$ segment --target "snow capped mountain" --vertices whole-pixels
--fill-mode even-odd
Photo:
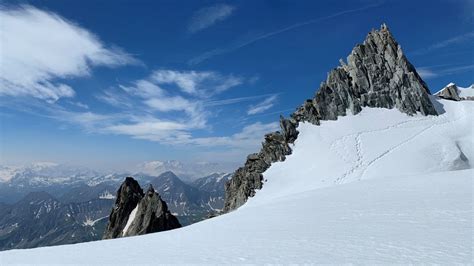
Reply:
[[[16,203],[12,205],[4,204],[0,206],[0,250],[16,248],[31,248],[41,246],[76,243],[100,239],[106,223],[103,217],[108,217],[112,204],[112,200],[92,200],[85,202],[64,204],[46,192],[32,192]]]
[[[167,204],[172,213],[178,216],[181,224],[185,225],[202,220],[210,214],[216,211],[220,211],[223,207],[225,191],[225,183],[230,174],[221,173],[217,173],[201,178],[190,184],[184,182],[176,175],[172,172],[168,171],[149,181]]]
[[[196,187],[202,190],[210,192],[224,192],[223,188],[224,188],[226,182],[231,178],[232,174],[233,173],[213,173],[211,175],[196,179],[192,184]]]
[[[267,263],[300,264],[412,264],[416,263],[459,264],[472,264],[473,200],[474,152],[473,121],[474,101],[459,98],[458,89],[451,85],[441,94],[431,97],[427,86],[407,59],[384,23],[380,30],[372,30],[363,43],[356,46],[348,57],[347,62],[332,70],[313,98],[306,101],[288,119],[280,118],[280,130],[266,134],[260,152],[249,155],[244,165],[232,174],[232,178],[226,184],[224,214],[180,229],[137,237],[29,250],[13,250],[0,253],[0,263],[36,263],[59,264],[72,261],[79,264],[144,264],[156,261],[156,246],[159,245],[159,263],[206,264],[263,264]],[[164,172],[153,184],[160,189],[160,194],[173,196],[170,202],[182,200],[187,188],[172,172]],[[219,183],[229,177],[225,175],[214,175],[196,181],[195,185],[212,191],[211,183]],[[163,169],[163,164],[151,163],[151,169]],[[179,170],[185,168],[175,163],[168,163]],[[191,201],[195,193],[187,193],[186,197]],[[181,189],[173,192],[173,186]]]
[[[18,171],[18,168],[13,166],[6,166],[0,165],[0,183],[8,182],[9,181],[15,176],[17,171]]]
[[[155,259],[154,245],[160,242],[160,263],[354,263],[434,263],[447,264],[472,262],[472,182],[474,159],[471,115],[474,110],[474,102],[441,100],[433,97],[432,101],[440,112],[439,116],[409,116],[394,110],[364,108],[360,114],[343,117],[335,121],[328,121],[319,126],[303,123],[298,127],[300,134],[293,147],[293,153],[283,162],[274,163],[264,174],[266,182],[259,192],[240,208],[230,213],[176,230],[137,237],[29,250],[13,250],[0,253],[2,263],[62,263],[69,260],[79,264],[112,264],[118,262],[128,264],[147,263]]]
[[[150,175],[157,176],[163,173],[170,171],[177,175],[185,181],[191,181],[201,177],[209,175],[216,172],[231,171],[235,168],[235,165],[230,163],[223,163],[201,162],[185,163],[180,161],[172,160],[166,161],[153,161],[145,162],[137,166],[137,172],[144,173]]]
[[[0,166],[0,179],[4,182],[8,182],[13,185],[26,186],[47,186],[61,184],[70,184],[83,182],[96,176],[100,175],[100,173],[96,171],[82,167],[71,166],[49,162],[38,162],[23,166]]]
[[[85,167],[73,166],[49,162],[37,162],[22,166],[0,165],[0,184],[7,184],[11,186],[24,187],[45,187],[57,185],[63,185],[86,184],[91,187],[104,183],[112,183],[119,184],[128,176],[135,176],[144,179],[149,179],[160,175],[165,172],[171,171],[180,177],[184,181],[194,180],[198,178],[227,170],[233,170],[235,166],[234,164],[203,162],[187,163],[171,160],[169,161],[151,161],[142,163],[138,167],[127,172],[116,173],[93,170]]]
[[[202,191],[207,192],[208,196],[207,202],[204,204],[207,206],[213,211],[219,212],[223,209],[225,197],[225,185],[228,180],[232,177],[232,173],[215,173],[208,176],[197,179],[192,183],[192,185]]]
[[[53,163],[35,163],[25,166],[0,166],[0,175],[3,182],[0,182],[0,202],[10,203],[14,203],[26,195],[31,192],[45,191],[60,198],[69,193],[76,200],[82,199],[89,200],[89,196],[94,193],[101,194],[103,189],[109,189],[109,191],[115,191],[118,185],[127,174],[107,174],[86,168]],[[73,195],[69,192],[72,190],[80,194]]]

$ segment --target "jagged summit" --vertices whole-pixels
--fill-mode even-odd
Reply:
[[[280,118],[281,131],[274,132],[266,135],[260,152],[248,156],[245,165],[237,170],[231,179],[226,184],[226,197],[224,211],[229,211],[237,208],[246,202],[247,198],[254,196],[255,190],[262,188],[262,173],[269,168],[272,163],[285,160],[286,156],[292,153],[289,145],[295,141],[298,135],[297,127],[300,122],[309,122],[318,126],[323,120],[337,120],[338,116],[345,116],[348,110],[353,114],[358,114],[363,107],[396,108],[402,112],[411,115],[418,113],[425,115],[438,115],[429,97],[429,89],[414,67],[408,60],[386,24],[382,24],[380,30],[371,30],[363,43],[356,46],[347,58],[347,62],[340,60],[340,66],[329,72],[326,81],[322,82],[314,97],[305,101],[292,115],[290,119]]]
[[[144,194],[142,189],[136,180],[131,177],[126,177],[125,181],[121,185],[117,192],[115,204],[109,217],[109,221],[103,237],[105,239],[116,238],[122,236],[122,231],[125,227],[127,223],[128,218],[137,205],[140,201]]]
[[[116,238],[126,236],[140,235],[155,232],[163,231],[181,227],[178,219],[171,214],[166,204],[156,192],[152,185],[150,184],[145,194],[137,181],[131,177],[127,177],[118,190],[115,205],[109,217],[109,221],[103,237],[105,239]]]

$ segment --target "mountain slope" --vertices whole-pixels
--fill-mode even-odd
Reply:
[[[224,188],[225,184],[230,178],[232,174],[230,173],[213,173],[213,174],[197,179],[192,183],[193,186],[199,189],[204,191],[216,193],[220,193],[224,192]]]
[[[400,46],[392,35],[387,26],[383,24],[379,30],[372,30],[367,36],[364,42],[355,47],[347,58],[347,64],[340,59],[340,66],[329,72],[326,81],[322,82],[313,99],[309,99],[287,119],[281,117],[280,122],[281,131],[266,134],[260,152],[248,156],[245,165],[237,170],[230,181],[226,185],[226,194],[224,211],[231,211],[244,204],[248,198],[254,196],[257,190],[262,188],[263,172],[269,168],[274,162],[284,161],[287,155],[291,154],[292,150],[290,146],[299,137],[296,128],[300,122],[308,122],[319,126],[322,121],[335,120],[350,113],[354,115],[362,111],[362,107],[395,108],[404,114],[413,115],[419,113],[426,116],[438,114],[430,100],[428,87],[405,56]]]
[[[34,192],[29,194],[20,201],[12,205],[6,205],[0,206],[0,250],[16,248],[30,248],[35,247],[83,242],[100,239],[106,222],[103,218],[108,216],[112,204],[112,200],[103,200],[99,199],[86,202],[64,204],[57,200],[46,192]]]
[[[167,203],[171,211],[180,215],[187,215],[189,214],[200,205],[202,198],[200,191],[196,188],[192,186],[185,183],[181,180],[172,172],[168,171],[160,175],[150,182]]]
[[[192,183],[192,185],[202,191],[205,191],[209,197],[206,204],[212,211],[219,211],[223,209],[225,197],[225,185],[228,180],[232,177],[232,173],[216,173],[197,179]]]
[[[355,263],[435,263],[440,264],[471,263],[473,258],[472,247],[473,216],[472,187],[474,153],[473,148],[473,122],[470,115],[474,110],[474,102],[440,100],[433,97],[433,102],[441,114],[436,117],[408,116],[396,110],[378,109],[365,109],[358,115],[325,122],[320,127],[302,122],[298,128],[300,135],[293,147],[293,153],[283,162],[275,163],[263,174],[267,181],[262,190],[236,211],[176,230],[131,238],[31,250],[13,250],[0,253],[0,263],[64,263],[111,264],[119,262],[128,264],[147,263],[156,260],[155,244],[160,243],[160,263]]]

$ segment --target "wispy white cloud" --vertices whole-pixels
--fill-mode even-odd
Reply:
[[[236,149],[243,149],[256,148],[262,141],[264,134],[278,130],[278,123],[275,122],[266,124],[258,122],[244,126],[240,132],[228,136],[208,137],[193,137],[189,130],[189,126],[185,124],[167,121],[152,120],[150,121],[145,121],[133,124],[122,124],[114,125],[104,128],[104,132],[108,132],[114,134],[128,135],[136,139],[140,139],[158,142],[168,145],[192,145],[210,148],[215,147],[224,147]]]
[[[224,54],[232,52],[253,44],[264,39],[298,28],[308,25],[327,20],[341,16],[347,14],[354,13],[362,11],[382,5],[381,3],[377,3],[358,8],[345,10],[326,16],[294,24],[280,29],[260,35],[256,37],[243,42],[236,43],[224,48],[219,48],[208,51],[204,53],[189,60],[188,63],[190,65],[195,65],[207,60],[213,57]]]
[[[120,104],[121,100],[111,101],[118,109],[112,112],[103,113],[93,110],[72,110],[64,103],[45,103],[40,100],[28,100],[28,105],[24,105],[25,99],[18,98],[14,101],[19,105],[13,106],[15,102],[0,102],[1,107],[12,108],[35,115],[50,118],[62,122],[61,127],[66,129],[69,125],[79,127],[87,133],[92,134],[119,135],[137,139],[155,142],[169,146],[190,148],[197,147],[196,154],[208,156],[216,155],[221,151],[226,150],[221,157],[230,160],[242,158],[247,154],[257,150],[265,134],[273,131],[278,130],[278,123],[264,123],[258,122],[244,123],[241,129],[236,128],[236,133],[230,134],[208,134],[213,131],[209,128],[220,124],[212,122],[208,113],[208,108],[201,109],[203,99],[182,97],[185,101],[173,107],[170,103],[174,100],[163,103],[149,102],[148,106],[145,101],[153,99],[157,101],[163,97],[167,100],[173,99],[179,95],[170,95],[164,87],[165,92],[164,96],[154,97],[149,99],[134,95],[131,89],[130,94],[122,89],[114,90],[106,90],[108,99],[115,96],[124,97],[128,95],[128,100],[133,107],[128,107]]]
[[[253,115],[261,113],[273,107],[276,101],[277,101],[278,95],[273,95],[269,97],[256,105],[250,106],[247,112],[248,115]]]
[[[474,31],[472,31],[464,34],[452,37],[448,39],[444,40],[438,42],[423,48],[416,50],[411,53],[414,55],[421,55],[429,53],[436,50],[444,48],[449,46],[454,45],[468,41],[474,38]]]
[[[193,102],[180,96],[172,96],[170,97],[162,97],[145,100],[145,104],[153,109],[163,112],[176,111],[183,111],[193,114],[196,110],[196,104]]]
[[[183,92],[191,95],[203,97],[223,92],[231,88],[239,85],[243,82],[242,78],[236,77],[232,75],[224,76],[216,72],[210,71],[187,71],[165,70],[157,70],[152,73],[149,80],[157,84],[174,84]]]
[[[66,78],[90,75],[92,66],[104,66],[113,67],[130,64],[139,64],[138,60],[119,49],[105,46],[98,37],[86,30],[54,13],[41,10],[31,6],[24,5],[19,7],[9,8],[0,5],[1,28],[0,41],[1,45],[0,54],[2,61],[0,65],[0,95],[17,96],[28,96],[52,102],[64,97],[73,97],[76,93],[71,87],[59,81]]]
[[[172,121],[167,121],[156,119],[152,119],[148,121],[142,121],[135,123],[121,123],[109,126],[103,129],[104,131],[109,132],[115,134],[119,134],[128,135],[138,139],[144,139],[154,141],[162,142],[176,138],[178,138],[183,134],[187,134],[185,130],[189,129],[184,123],[180,123]]]
[[[189,71],[167,70],[155,70],[147,78],[139,80],[107,90],[102,94],[98,95],[97,98],[116,107],[123,109],[128,115],[117,121],[98,128],[100,133],[127,135],[133,138],[142,139],[173,145],[187,144],[204,145],[207,138],[196,139],[193,133],[197,130],[209,131],[213,125],[209,125],[209,118],[213,115],[209,108],[215,106],[220,106],[273,95],[244,97],[222,100],[216,99],[216,95],[245,82],[246,79],[229,75],[225,75],[212,71]],[[211,146],[223,145],[222,140]],[[124,102],[129,104],[123,106]]]
[[[252,124],[245,126],[241,131],[230,136],[218,137],[210,137],[200,138],[186,139],[182,140],[183,143],[188,144],[194,144],[194,145],[211,147],[214,146],[222,146],[234,148],[243,148],[256,147],[260,143],[261,143],[265,134],[278,130],[279,124],[275,122],[271,123],[265,123],[257,122]]]
[[[215,100],[214,100],[203,102],[206,107],[218,106],[234,104],[249,101],[251,101],[262,98],[277,95],[273,93],[271,94],[265,94],[252,96],[240,97]]]
[[[138,60],[119,49],[106,46],[99,38],[88,31],[56,14],[28,6],[7,9],[2,6],[0,10],[2,16],[0,43],[2,47],[0,51],[0,96],[28,96],[26,97],[12,97],[12,101],[0,103],[5,109],[13,109],[60,121],[62,126],[72,125],[81,127],[85,132],[99,134],[112,134],[129,136],[133,138],[155,141],[167,145],[191,145],[211,147],[234,147],[258,145],[265,133],[276,129],[277,123],[265,124],[259,123],[247,124],[237,133],[223,136],[195,137],[212,130],[210,108],[266,96],[241,97],[232,99],[219,100],[216,95],[247,82],[256,82],[255,77],[252,81],[233,75],[226,75],[213,71],[184,71],[164,69],[153,71],[148,77],[128,83],[123,83],[96,93],[95,98],[114,107],[113,111],[97,110],[94,105],[88,105],[74,99],[63,101],[57,100],[67,97],[74,97],[76,93],[67,83],[66,79],[91,75],[92,68],[96,66],[113,67],[130,64],[140,64]],[[221,15],[207,22],[203,21],[195,29],[200,30],[222,19]]]
[[[132,102],[126,94],[114,88],[111,89],[105,90],[103,90],[99,95],[98,93],[95,97],[99,100],[112,106],[119,108],[129,108],[133,106]]]
[[[163,89],[156,84],[149,80],[139,80],[134,82],[132,86],[128,86],[120,85],[118,86],[130,95],[139,96],[144,98],[155,97],[159,97],[163,95],[165,93]]]
[[[235,7],[225,4],[219,4],[199,9],[194,13],[188,26],[188,31],[192,33],[196,33],[197,32],[205,29],[213,25],[219,21],[224,20],[232,14],[235,9]]]
[[[214,78],[214,73],[210,72],[183,71],[165,70],[158,70],[153,72],[151,76],[152,80],[159,84],[174,84],[178,86],[183,92],[190,94],[198,94],[198,85],[205,80]]]
[[[81,102],[75,101],[69,101],[70,104],[83,109],[89,109],[89,106],[86,104]]]
[[[438,74],[434,71],[431,69],[427,67],[420,67],[416,69],[418,73],[423,79],[430,79],[438,76]]]
[[[431,79],[436,78],[442,76],[450,75],[474,70],[474,64],[470,64],[472,65],[459,65],[455,66],[451,65],[427,66],[417,68],[417,71],[423,79]]]

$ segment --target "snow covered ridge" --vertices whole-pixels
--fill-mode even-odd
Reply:
[[[447,85],[442,89],[436,93],[433,95],[435,95],[442,98],[456,101],[465,100],[474,100],[474,84],[466,88],[460,87],[453,83],[450,83]]]
[[[308,122],[315,125],[319,125],[324,121],[336,120],[349,114],[355,115],[361,112],[364,107],[396,109],[403,113],[410,115],[420,114],[426,116],[438,114],[429,96],[429,89],[412,64],[408,61],[401,48],[385,24],[378,30],[373,30],[369,32],[364,42],[355,46],[347,58],[347,63],[340,59],[340,66],[330,71],[312,99],[307,99],[288,119],[280,118],[280,126],[281,130],[265,135],[261,150],[257,153],[249,155],[244,165],[237,170],[226,186],[226,199],[223,211],[231,211],[241,206],[263,186],[263,173],[274,163],[284,161],[287,155],[292,153],[291,146],[297,138],[299,124]]]
[[[298,192],[384,176],[417,175],[473,168],[474,162],[474,143],[472,114],[474,110],[474,101],[456,102],[432,98],[438,108],[439,116],[408,116],[395,110],[364,108],[360,114],[342,117],[335,121],[324,121],[320,127],[307,123],[300,124],[299,128],[300,134],[294,145],[292,154],[283,162],[274,163],[263,175],[267,182],[258,198],[269,200]],[[288,178],[288,173],[295,176],[308,178]]]
[[[357,115],[349,115],[334,121],[323,121],[320,127],[304,122],[298,127],[299,135],[292,148],[294,152],[283,162],[275,163],[263,174],[266,182],[261,191],[236,211],[179,229],[136,237],[26,250],[13,250],[0,253],[0,265],[30,263],[59,264],[71,263],[95,265],[114,264],[144,264],[157,261],[156,246],[159,242],[159,263],[230,264],[255,263],[359,263],[363,264],[416,263],[434,263],[439,264],[472,263],[473,201],[474,152],[473,123],[474,101],[451,101],[431,97],[440,116],[406,115],[394,109],[365,108]]]

